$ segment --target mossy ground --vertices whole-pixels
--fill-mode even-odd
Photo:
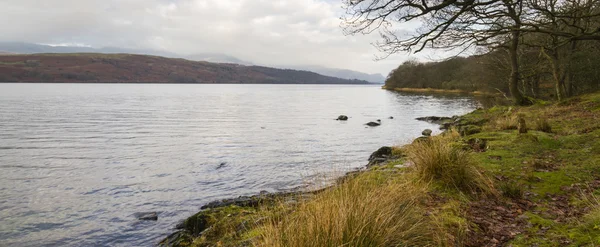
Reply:
[[[477,192],[462,191],[435,180],[425,184],[426,195],[420,200],[420,208],[425,212],[422,217],[426,217],[444,237],[444,246],[600,246],[600,162],[600,93],[575,98],[559,103],[538,102],[535,106],[525,107],[499,106],[484,110],[478,110],[460,117],[456,124],[460,126],[478,126],[482,131],[454,139],[449,145],[470,151],[472,159],[479,167],[484,175],[492,181],[498,193],[484,194]],[[248,207],[227,207],[204,211],[212,221],[211,225],[203,234],[190,233],[190,240],[182,244],[189,246],[243,246],[260,245],[265,223],[280,220],[295,211],[297,203],[307,199],[284,198],[266,203],[258,208]],[[403,165],[412,163],[407,157],[379,166],[375,166],[364,172],[379,182],[396,179],[412,179]],[[524,118],[529,128],[528,134],[520,134],[511,122],[518,117]],[[407,147],[394,148],[394,154],[401,156],[407,151]],[[346,179],[356,179],[352,175]]]

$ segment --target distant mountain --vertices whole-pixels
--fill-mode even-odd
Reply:
[[[189,56],[185,57],[186,59],[196,61],[203,61],[215,63],[227,63],[245,65],[254,65],[250,62],[244,61],[235,57],[223,54],[215,53],[198,53],[200,54],[196,54]]]
[[[321,75],[313,72],[285,69],[278,69],[259,66],[246,66],[233,64],[201,62],[147,55],[83,53],[76,53],[60,54],[54,53],[50,54],[4,55],[0,56],[0,82],[79,82],[92,83],[96,82],[153,83],[232,83],[249,84],[256,83],[279,84],[366,84],[366,81],[343,79]]]
[[[361,72],[351,70],[343,69],[330,68],[319,66],[314,66],[308,65],[306,66],[291,66],[291,68],[303,70],[312,71],[323,75],[341,78],[346,79],[355,79],[367,81],[373,83],[379,83],[383,84],[385,80],[384,76],[380,74],[369,74]]]
[[[200,53],[188,56],[184,56],[174,53],[164,51],[144,49],[131,49],[114,47],[94,48],[90,47],[68,46],[54,46],[21,42],[0,42],[0,54],[25,54],[48,53],[104,53],[115,54],[124,53],[131,54],[150,55],[174,58],[182,58],[195,61],[204,61],[214,63],[224,63],[246,65],[255,65],[251,62],[245,61],[229,55],[217,53]],[[302,70],[314,72],[322,75],[352,80],[354,79],[367,81],[373,83],[383,83],[386,79],[380,74],[369,74],[351,70],[329,68],[321,66],[315,66],[309,65],[307,66],[286,66],[286,67],[298,70]],[[275,66],[283,69],[284,66]]]
[[[178,58],[182,56],[173,53],[162,51],[143,49],[132,49],[113,47],[94,48],[90,47],[70,46],[54,46],[21,42],[0,42],[0,52],[20,54],[52,53],[107,53],[116,54],[120,53],[153,55],[157,56],[172,57]]]

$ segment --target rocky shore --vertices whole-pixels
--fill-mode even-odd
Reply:
[[[321,246],[317,240],[348,231],[354,236],[381,236],[389,226],[371,218],[385,213],[413,223],[394,232],[390,232],[391,241],[407,241],[406,236],[416,236],[419,240],[413,246],[592,246],[600,244],[600,201],[596,196],[600,188],[600,141],[600,94],[593,94],[554,104],[541,104],[528,107],[499,106],[488,109],[479,109],[463,116],[445,117],[430,116],[418,119],[439,124],[445,134],[432,136],[432,130],[424,130],[421,137],[402,147],[382,147],[371,154],[365,168],[346,174],[330,187],[314,191],[294,191],[282,193],[262,193],[254,196],[233,198],[209,203],[202,210],[179,224],[176,232],[160,242],[160,246],[286,246],[295,241],[310,241],[296,246]],[[357,243],[355,238],[345,239],[343,235],[336,235],[338,243]],[[416,235],[402,235],[414,229],[413,224],[420,224]],[[362,229],[376,225],[366,235]],[[400,203],[407,208],[393,212]],[[401,196],[392,200],[386,199],[397,195]]]
[[[382,166],[387,164],[391,161],[396,161],[402,158],[403,154],[394,153],[393,147],[387,146],[383,146],[371,154],[368,158],[365,167],[349,172],[342,176],[336,179],[335,183],[324,188],[313,190],[294,189],[289,191],[283,192],[272,193],[265,191],[253,196],[242,196],[213,201],[201,206],[201,211],[177,224],[175,228],[175,232],[159,242],[159,246],[185,246],[196,238],[200,237],[210,231],[213,223],[222,220],[223,217],[234,217],[239,216],[239,211],[251,209],[255,210],[264,205],[272,205],[282,202],[287,205],[290,205],[307,200],[331,187],[335,187],[346,179],[351,178],[359,174]],[[461,120],[458,116],[450,117],[429,116],[415,119],[441,125],[440,129],[446,130],[453,126],[468,126],[471,122]],[[415,139],[420,140],[430,138],[432,130],[427,129],[423,131],[422,136]],[[249,221],[243,221],[236,228],[241,230],[245,229],[244,225],[249,223]],[[342,115],[335,120],[347,120],[349,117]],[[246,244],[242,243],[239,245],[243,246]]]

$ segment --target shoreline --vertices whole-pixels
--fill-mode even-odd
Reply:
[[[247,198],[236,198],[205,205],[203,210],[183,221],[173,233],[160,242],[160,246],[335,246],[345,245],[361,246],[361,239],[381,241],[377,246],[389,246],[393,243],[407,243],[412,246],[586,246],[600,244],[600,201],[596,196],[600,189],[600,106],[600,92],[581,96],[552,104],[540,104],[526,107],[502,106],[478,110],[456,117],[423,117],[422,121],[441,123],[448,131],[430,137],[425,130],[423,136],[404,146],[381,148],[370,157],[381,162],[341,177],[331,186],[319,190],[282,194],[265,194]],[[377,159],[377,153],[391,154],[382,160]]]
[[[465,94],[477,96],[501,96],[501,94],[499,93],[492,93],[480,91],[467,91],[456,89],[451,90],[449,89],[424,88],[387,88],[386,86],[382,86],[382,89],[393,91],[411,93],[422,93],[445,94]]]

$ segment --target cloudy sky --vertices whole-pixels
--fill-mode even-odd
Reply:
[[[382,61],[374,61],[377,51],[371,44],[379,36],[345,36],[340,27],[340,18],[343,14],[341,0],[0,0],[0,41],[19,41],[46,44],[77,44],[100,48],[107,46],[128,48],[164,50],[185,55],[208,52],[226,54],[257,64],[277,66],[294,65],[318,65],[386,75],[392,69],[408,58],[410,54],[398,54]],[[422,59],[436,59],[434,52],[428,52],[416,56]]]

